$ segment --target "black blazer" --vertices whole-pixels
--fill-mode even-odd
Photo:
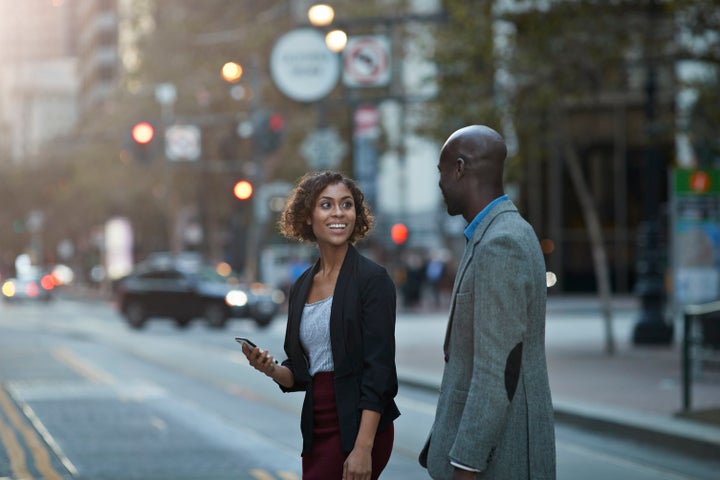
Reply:
[[[362,410],[367,409],[382,413],[378,431],[388,426],[400,413],[394,401],[398,388],[395,352],[396,288],[385,268],[363,256],[351,245],[348,250],[339,273],[333,296],[330,323],[330,334],[334,368],[334,383],[342,448],[347,454],[352,450],[358,433]],[[299,337],[301,315],[315,274],[319,267],[319,260],[304,272],[290,289],[287,327],[284,348],[288,358],[282,364],[292,370],[295,383],[291,388],[280,387],[284,391],[306,391],[301,416],[301,431],[303,438],[303,455],[311,450],[313,425],[312,384],[308,369],[308,362]]]

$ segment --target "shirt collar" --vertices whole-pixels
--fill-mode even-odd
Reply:
[[[469,242],[477,227],[480,223],[487,215],[492,208],[497,204],[504,200],[508,199],[507,193],[497,198],[487,205],[483,210],[479,212],[476,216],[465,229],[464,232],[467,241]]]

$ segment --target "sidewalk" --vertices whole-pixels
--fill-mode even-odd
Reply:
[[[637,346],[632,344],[632,332],[639,310],[637,300],[630,297],[615,298],[613,309],[613,328],[616,350],[613,356],[606,354],[604,326],[597,298],[589,297],[549,297],[547,310],[546,339],[549,377],[557,421],[632,437],[643,442],[649,441],[696,454],[720,456],[720,370],[706,370],[692,382],[690,415],[679,415],[682,409],[682,325],[676,326],[674,345],[668,346]],[[439,389],[443,366],[442,346],[446,327],[447,311],[434,312],[399,312],[396,332],[398,373],[401,383]]]

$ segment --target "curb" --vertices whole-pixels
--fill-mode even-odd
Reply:
[[[681,452],[686,455],[701,458],[720,458],[720,428],[674,417],[666,417],[618,408],[580,403],[559,399],[553,399],[553,406],[556,422],[624,438],[654,446]],[[439,391],[439,382],[431,380],[428,375],[408,370],[398,369],[398,381],[403,385],[435,392]]]
[[[720,428],[674,417],[667,417],[614,407],[585,404],[554,398],[553,403],[556,421],[561,423],[625,438],[630,438],[638,442],[652,445],[700,458],[718,458],[720,454]]]

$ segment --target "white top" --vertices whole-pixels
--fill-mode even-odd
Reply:
[[[313,303],[306,303],[303,309],[300,326],[300,342],[308,357],[309,363],[309,373],[312,376],[319,372],[332,372],[334,368],[330,338],[330,320],[332,301],[333,297],[331,296]]]

